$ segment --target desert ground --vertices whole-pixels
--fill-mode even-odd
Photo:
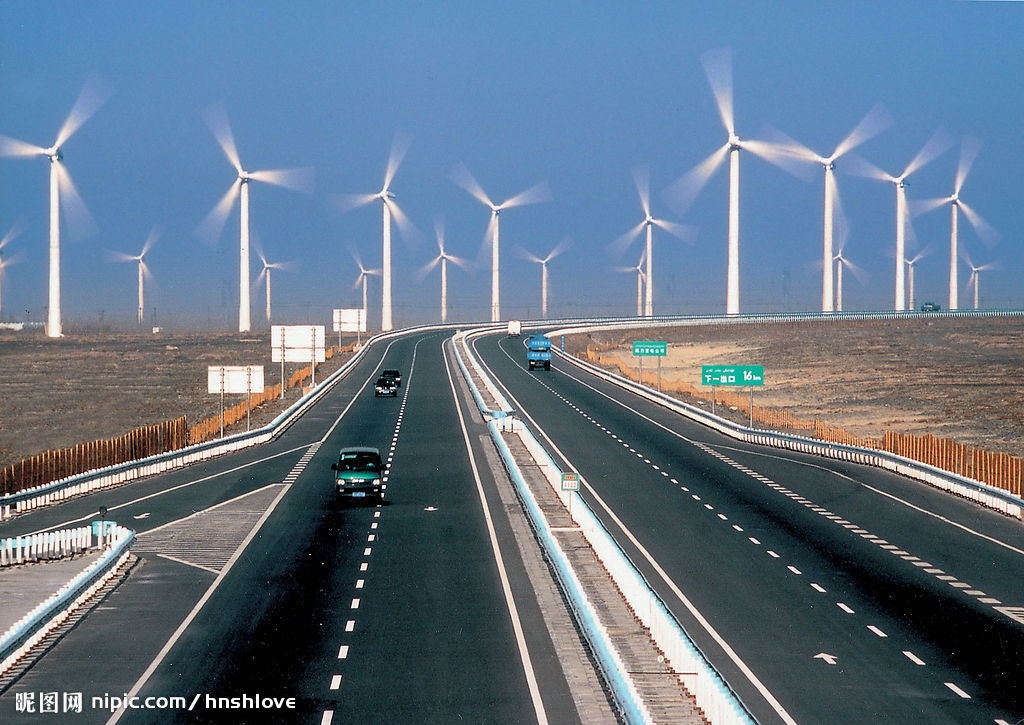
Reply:
[[[220,413],[220,396],[207,394],[207,367],[211,365],[263,365],[266,385],[279,383],[280,363],[272,363],[269,332],[221,334],[141,334],[91,333],[51,339],[40,333],[0,331],[0,467],[46,450],[72,446],[78,443],[121,435],[131,429],[186,415],[189,425]],[[252,425],[266,423],[299,397],[299,389],[289,389],[282,404],[268,404],[252,412]],[[342,353],[317,367],[317,380],[334,371],[350,355]],[[242,401],[245,395],[225,395],[225,408]],[[299,363],[286,364],[286,376],[303,366]],[[337,344],[337,337],[328,334],[327,345]],[[245,420],[230,430],[245,430]]]
[[[755,392],[755,404],[786,410],[803,419],[818,419],[861,436],[880,436],[884,430],[920,434],[928,433],[992,451],[1024,456],[1024,318],[951,318],[937,317],[891,321],[794,322],[765,325],[729,324],[697,327],[655,328],[566,336],[566,350],[578,354],[589,344],[635,368],[636,360],[631,353],[632,340],[668,340],[670,353],[662,360],[663,379],[681,379],[699,387],[701,364],[764,364],[766,384]],[[655,364],[654,358],[646,358],[646,370]]]

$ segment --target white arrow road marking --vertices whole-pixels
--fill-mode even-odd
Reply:
[[[830,665],[835,665],[838,659],[836,656],[832,655],[822,652],[813,657],[817,659],[822,659]]]
[[[139,515],[133,516],[133,520],[134,519],[138,520],[147,518],[151,515],[150,512],[146,512]]]

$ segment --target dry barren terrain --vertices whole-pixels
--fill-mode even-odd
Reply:
[[[701,364],[764,364],[767,383],[756,391],[755,404],[787,410],[800,418],[820,420],[863,436],[879,436],[884,430],[920,434],[929,433],[993,451],[1024,456],[1024,318],[944,318],[938,317],[892,321],[794,322],[765,325],[732,324],[691,327],[637,329],[566,337],[567,351],[579,353],[589,344],[635,368],[630,346],[632,340],[668,340],[670,353],[663,361],[663,376],[699,385]]]

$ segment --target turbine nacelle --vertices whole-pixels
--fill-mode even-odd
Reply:
[[[63,159],[63,155],[60,148],[56,146],[44,150],[42,155],[43,155],[49,159],[51,163],[55,163]]]
[[[249,173],[243,169],[238,169],[238,180],[241,184],[245,184],[250,182],[252,178]]]
[[[728,146],[729,150],[737,150],[742,149],[742,143],[738,135],[734,133],[730,133],[728,142]]]

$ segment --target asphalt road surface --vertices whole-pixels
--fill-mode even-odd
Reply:
[[[108,506],[109,517],[137,530],[140,561],[124,583],[0,698],[0,722],[48,722],[46,714],[16,712],[17,693],[82,692],[86,704],[74,722],[185,722],[484,723],[579,722],[504,517],[493,516],[493,534],[485,515],[501,508],[480,449],[474,450],[483,483],[479,486],[471,468],[442,349],[443,333],[413,335],[373,347],[363,362],[274,442],[29,514],[0,525],[0,537],[95,519],[99,505]],[[330,467],[342,446],[376,445],[388,464],[386,505],[336,501]],[[398,398],[374,398],[372,384],[379,368],[400,368],[404,381]],[[151,701],[154,709],[129,709],[111,717],[112,697],[182,698],[179,702]]]
[[[520,417],[543,432],[545,443],[585,479],[587,499],[661,596],[760,721],[815,723],[923,722],[1016,723],[1024,714],[1024,663],[1024,540],[1020,523],[929,487],[873,468],[738,443],[600,379],[556,357],[551,372],[526,370],[522,339],[488,336],[474,343],[486,365],[505,386]]]

